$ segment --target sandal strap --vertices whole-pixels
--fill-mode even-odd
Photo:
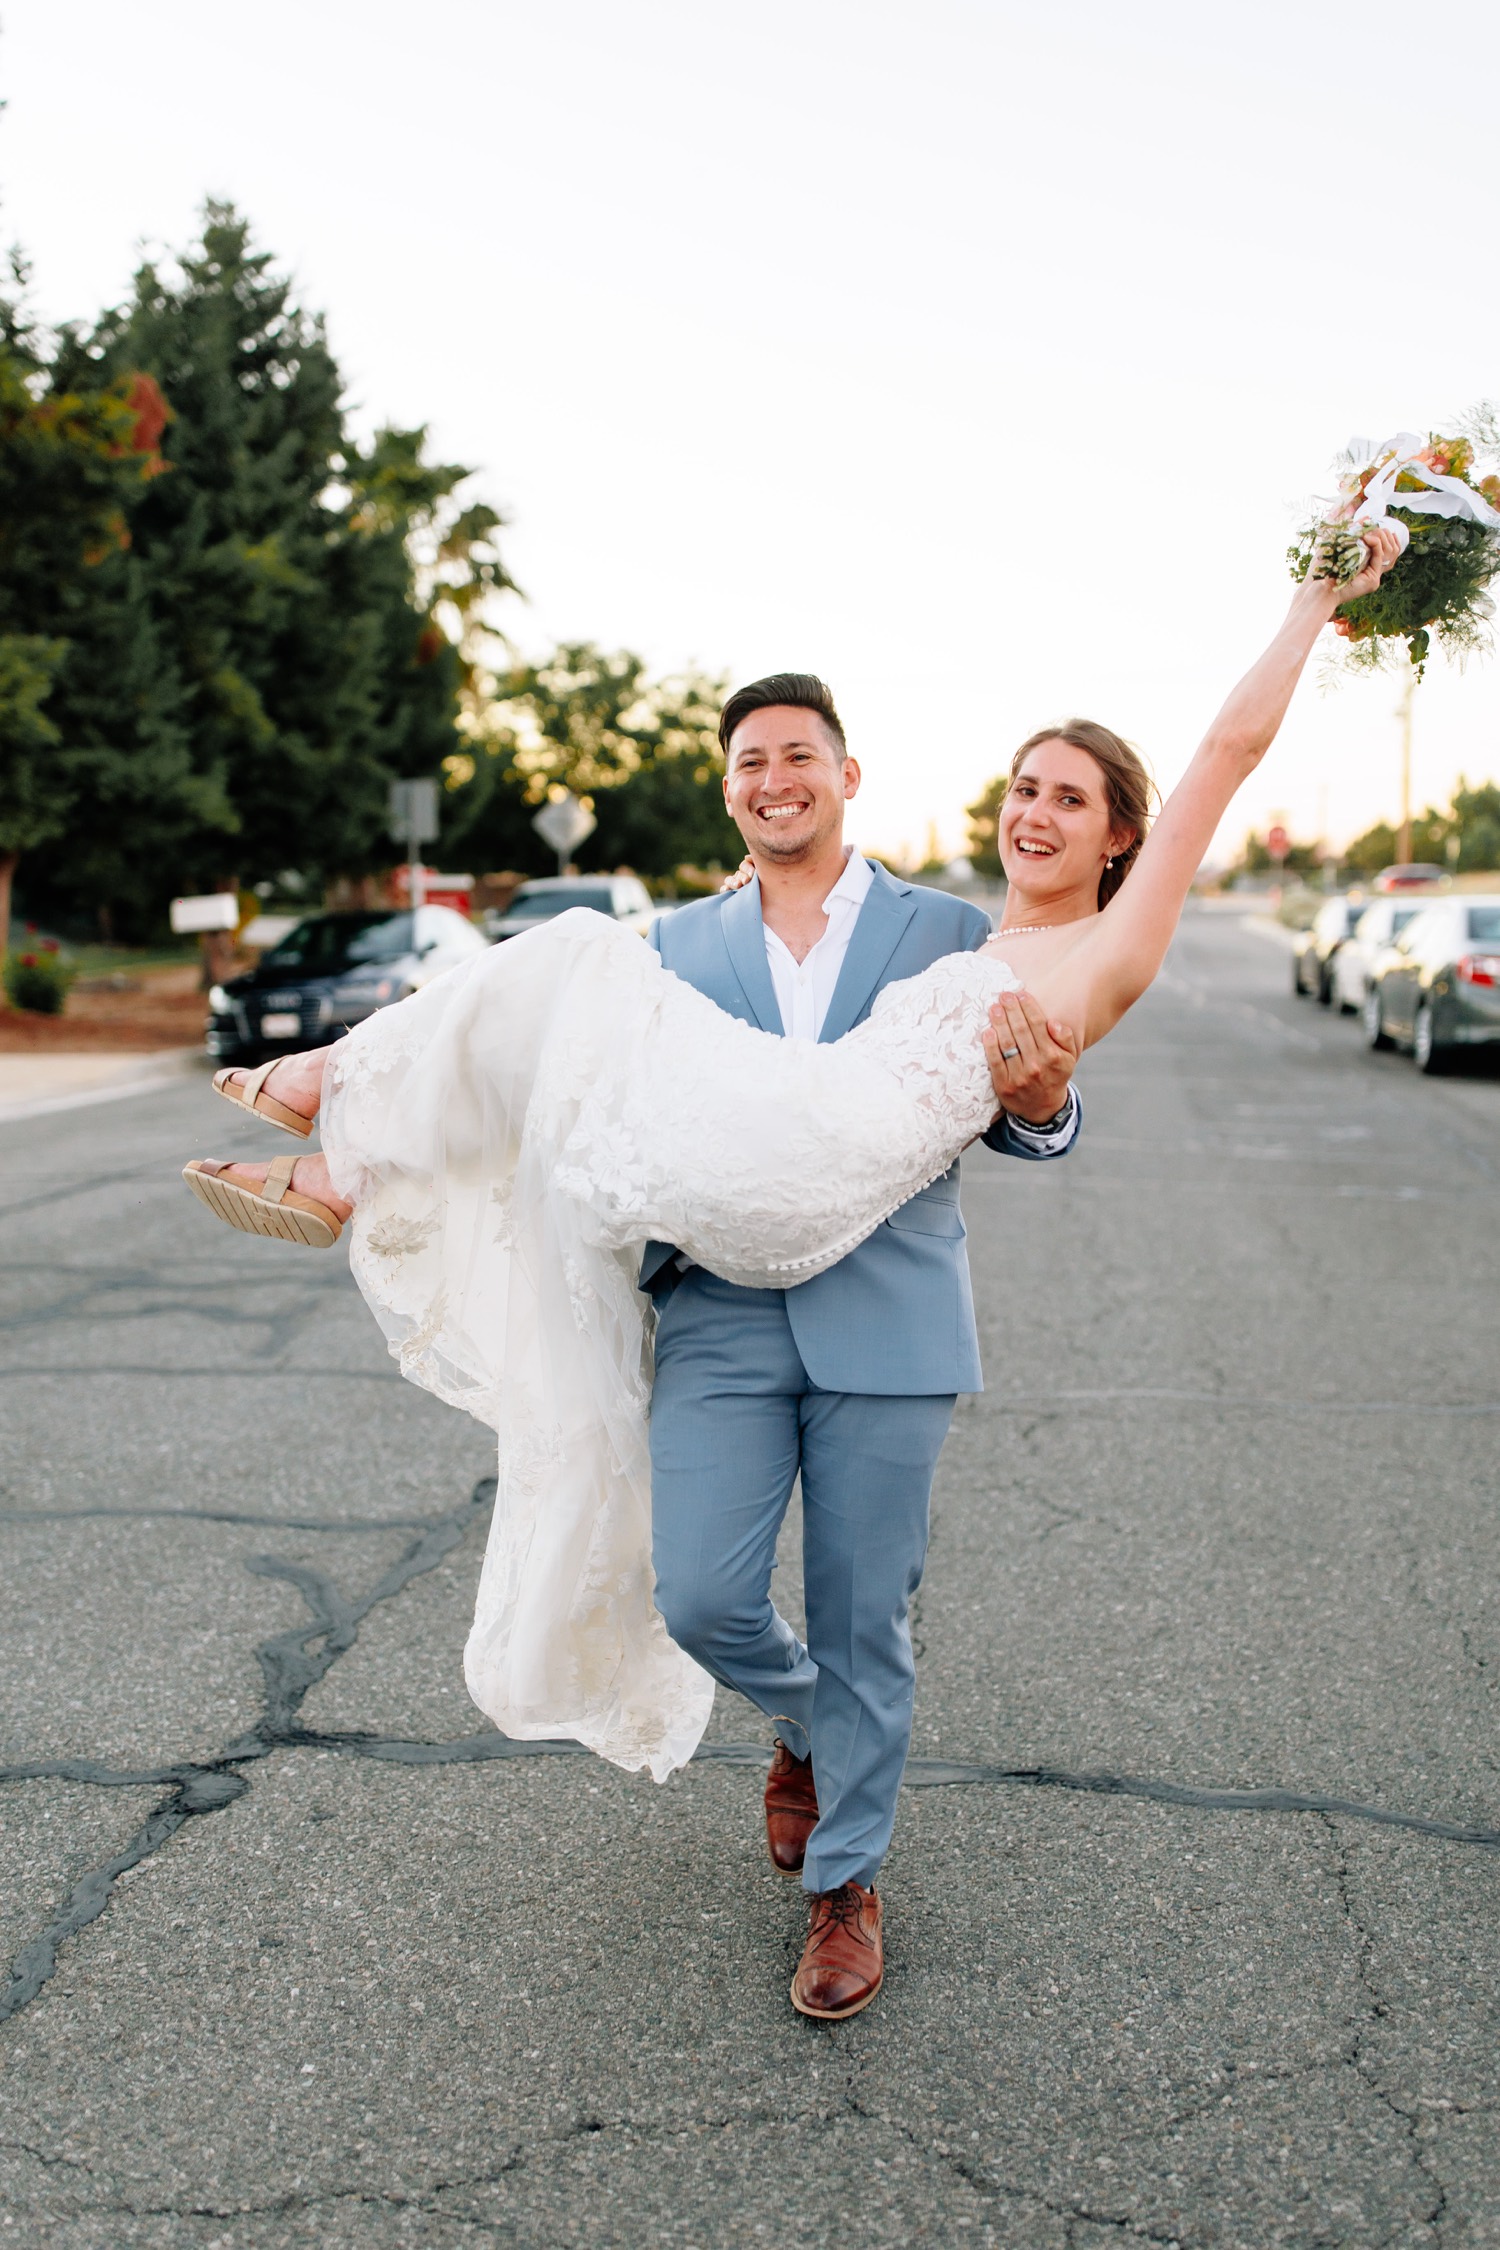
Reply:
[[[261,1091],[270,1075],[284,1057],[276,1056],[247,1072],[238,1096],[251,1110],[256,1108]]]
[[[298,1158],[293,1155],[276,1156],[269,1165],[264,1185],[263,1199],[269,1204],[276,1205],[280,1203],[290,1187],[294,1168]]]

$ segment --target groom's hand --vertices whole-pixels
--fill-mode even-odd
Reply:
[[[992,1009],[983,1042],[999,1107],[1022,1122],[1041,1125],[1056,1116],[1066,1102],[1071,1078],[1078,1059],[1078,1043],[1072,1028],[1059,1021],[1048,1021],[1036,999],[1026,992],[1004,994]]]

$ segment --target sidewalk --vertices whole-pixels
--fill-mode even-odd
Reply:
[[[202,1049],[194,1047],[141,1052],[108,1051],[93,1053],[30,1054],[0,1053],[0,1123],[112,1100],[160,1086],[209,1063]]]

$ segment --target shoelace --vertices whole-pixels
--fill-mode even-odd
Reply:
[[[848,1930],[856,1924],[864,1902],[859,1892],[852,1883],[846,1883],[834,1891],[821,1896],[820,1902],[828,1915],[828,1924],[820,1935],[827,1936],[835,1926]]]

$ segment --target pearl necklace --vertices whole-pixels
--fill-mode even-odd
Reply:
[[[1041,931],[1054,929],[1063,925],[1016,925],[1002,928],[994,933],[997,939],[1019,934],[1030,934]]]

